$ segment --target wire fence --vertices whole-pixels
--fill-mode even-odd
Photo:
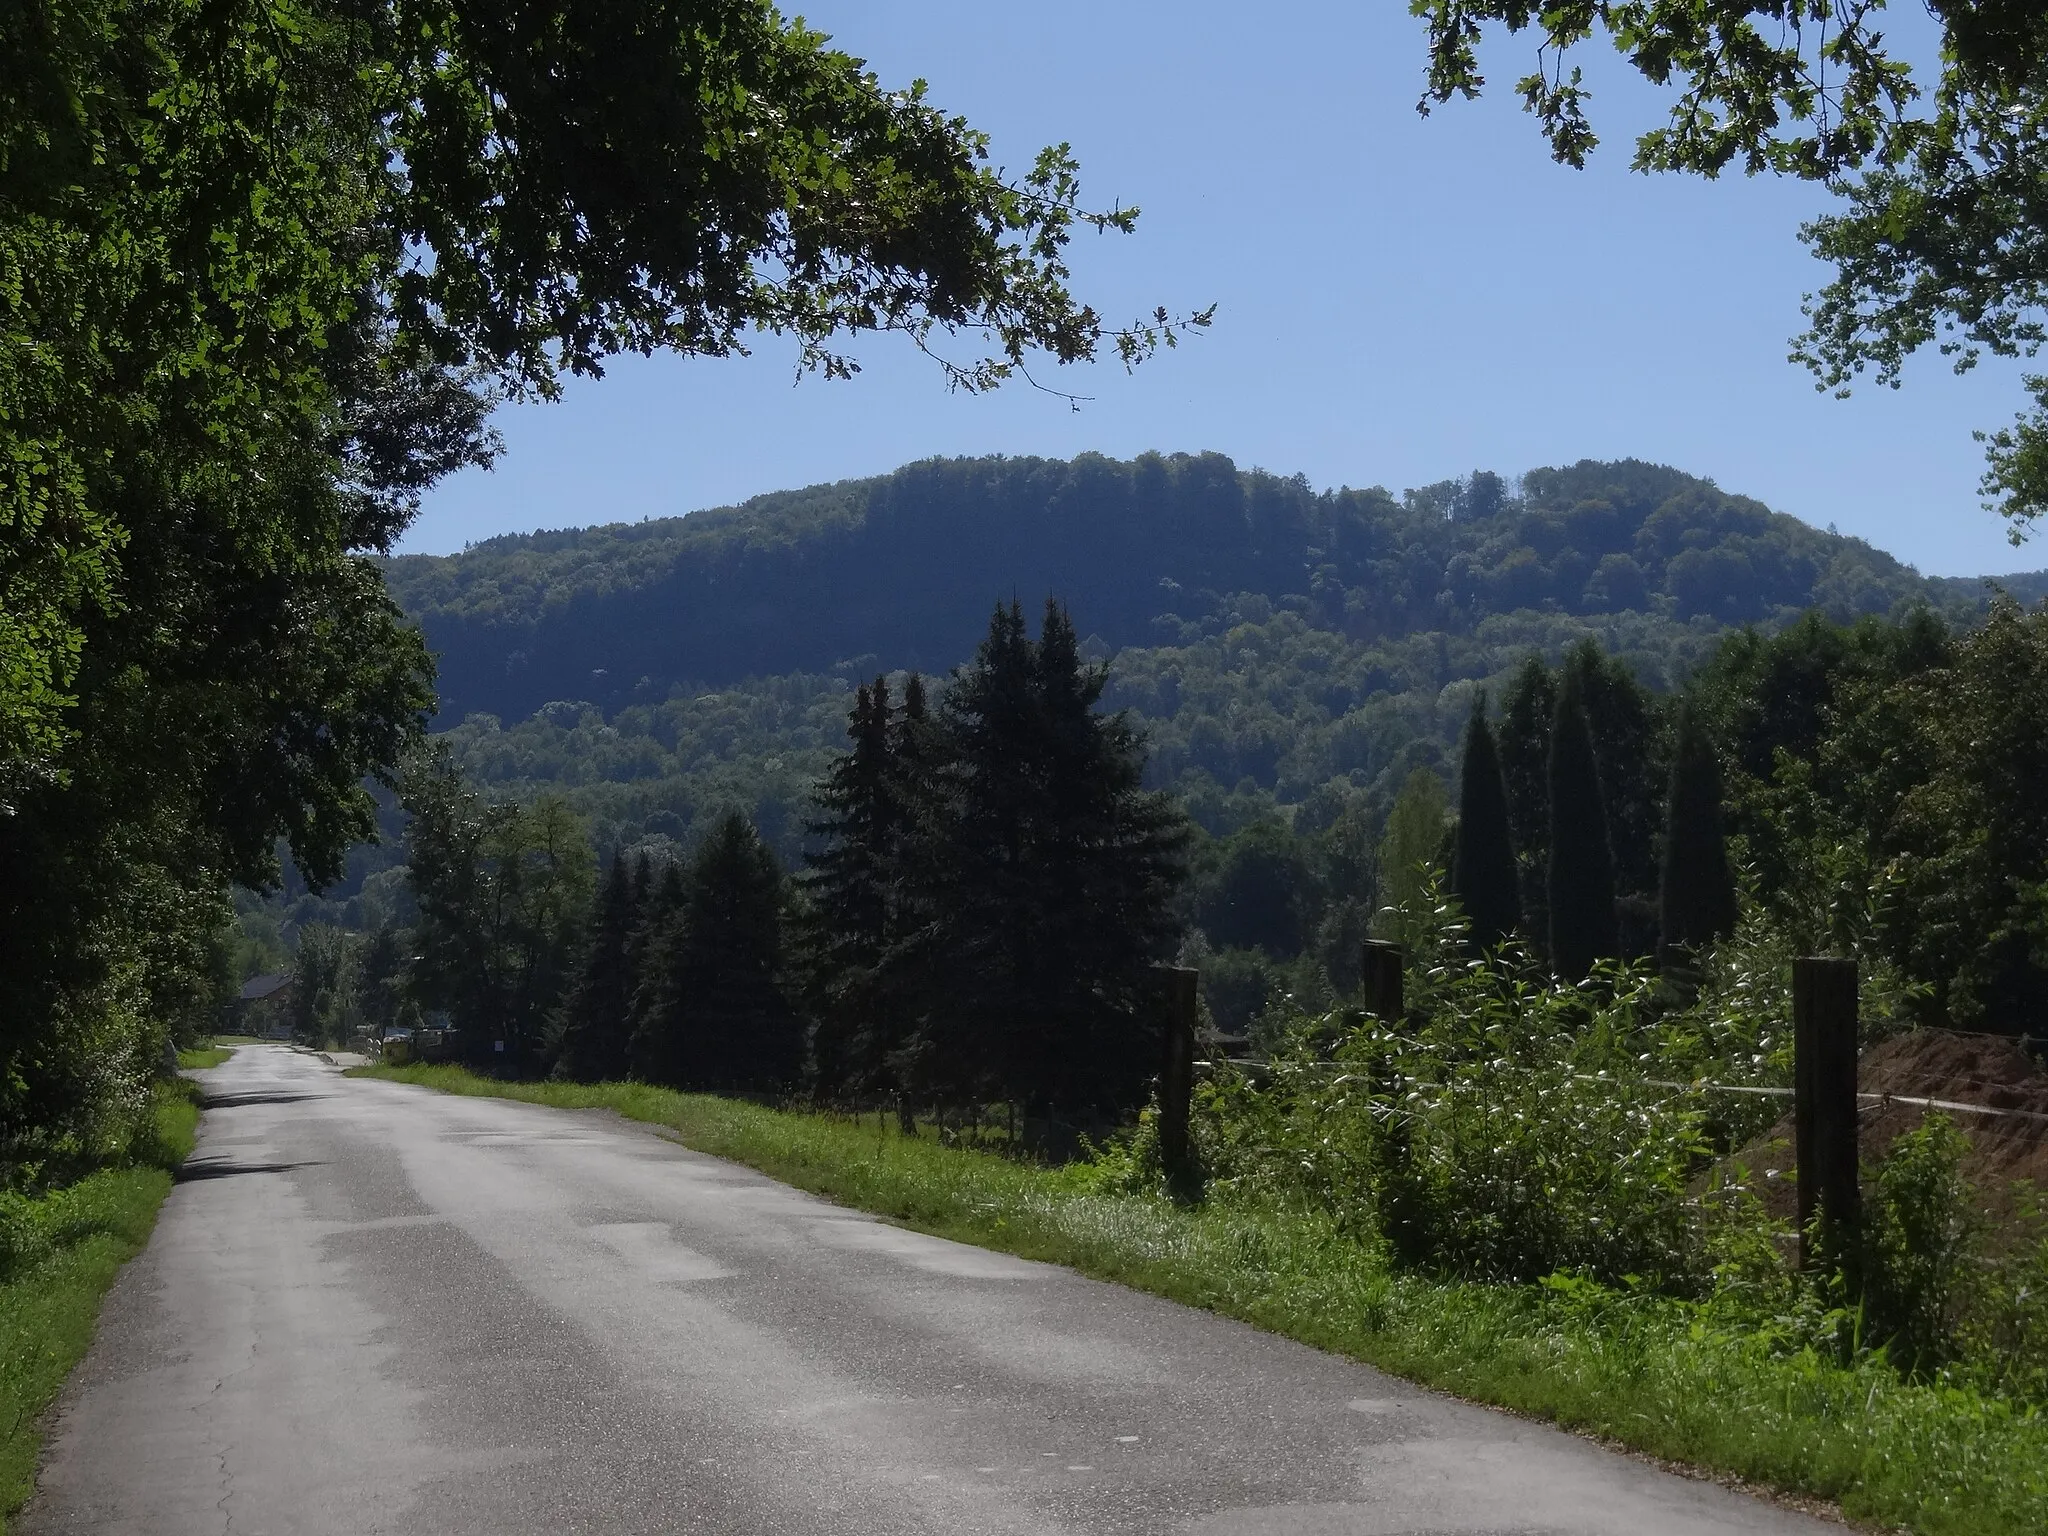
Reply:
[[[1895,1104],[1996,1118],[2010,1118],[2048,1126],[2048,1113],[1968,1103],[1944,1099],[1875,1091],[1856,1093],[1859,1106],[1872,1105],[1881,1109]],[[1641,1078],[1622,1078],[1603,1073],[1572,1073],[1577,1081],[1611,1083],[1618,1087],[1662,1088],[1679,1092],[1710,1092],[1795,1099],[1794,1088],[1768,1085],[1744,1085]],[[1197,1061],[1193,1065],[1204,1072],[1223,1064],[1253,1075],[1271,1071],[1271,1063],[1261,1058],[1223,1058]],[[1335,1071],[1344,1070],[1338,1063],[1316,1064],[1319,1070]],[[1299,1063],[1291,1070],[1301,1070]]]

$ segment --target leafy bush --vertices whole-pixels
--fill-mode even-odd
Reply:
[[[1422,942],[1410,957],[1408,1017],[1391,1026],[1347,1010],[1291,1014],[1268,1061],[1217,1065],[1197,1088],[1193,1130],[1211,1201],[1228,1209],[1282,1211],[1321,1220],[1388,1262],[1452,1279],[1543,1283],[1564,1298],[1657,1296],[1701,1308],[1700,1320],[1786,1358],[1808,1353],[1846,1365],[1878,1357],[1909,1377],[1945,1379],[2034,1402],[2048,1394],[2048,1206],[2030,1193],[1998,1246],[1962,1174],[1963,1134],[1939,1115],[1903,1137],[1869,1171],[1861,1279],[1795,1273],[1791,1227],[1769,1216],[1746,1167],[1725,1152],[1756,1137],[1783,1113],[1784,1099],[1717,1089],[1783,1085],[1791,1074],[1789,950],[1752,908],[1731,939],[1706,952],[1680,987],[1630,964],[1602,964],[1583,985],[1560,983],[1512,946],[1483,962],[1465,952],[1462,918],[1432,882],[1404,918]],[[1159,1187],[1144,1130],[1096,1160],[1091,1187],[1132,1193]],[[1897,1018],[1907,987],[1881,965],[1870,969],[1866,1007],[1882,1032]]]
[[[2016,1207],[2002,1240],[1988,1261],[1972,1307],[1961,1323],[1961,1357],[1988,1388],[2030,1401],[2048,1403],[2048,1199],[2030,1185],[2016,1186]]]
[[[1885,1344],[1895,1361],[1908,1372],[1919,1373],[1953,1360],[1958,1349],[1961,1314],[1970,1301],[1978,1226],[1961,1168],[1968,1141],[1946,1116],[1935,1115],[1897,1139],[1869,1181],[1864,1220],[1864,1275],[1867,1324],[1872,1337]]]

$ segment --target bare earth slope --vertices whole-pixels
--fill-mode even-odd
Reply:
[[[27,1532],[184,1533],[632,1533],[1206,1533],[1210,1536],[1558,1533],[1610,1536],[1818,1532],[1829,1528],[1713,1486],[1668,1475],[1553,1430],[1435,1398],[1376,1372],[1212,1316],[1052,1268],[901,1231],[609,1119],[350,1079],[280,1047],[248,1047],[206,1077],[215,1105],[149,1249],[116,1285],[94,1350],[66,1393]]]

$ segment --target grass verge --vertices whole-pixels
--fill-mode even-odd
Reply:
[[[1162,1198],[1097,1193],[1074,1170],[1047,1170],[898,1135],[886,1127],[629,1084],[502,1083],[447,1066],[368,1067],[355,1074],[565,1108],[603,1108],[673,1129],[689,1147],[746,1164],[794,1185],[934,1234],[1059,1264],[1252,1323],[1474,1401],[1509,1407],[1667,1459],[1839,1504],[1851,1518],[1938,1536],[2037,1536],[2048,1529],[2048,1416],[1960,1388],[1906,1384],[1878,1358],[1843,1366],[1809,1352],[1775,1353],[1757,1339],[1710,1328],[1697,1310],[1671,1301],[1573,1288],[1445,1282],[1392,1270],[1317,1214],[1226,1207],[1184,1208]]]
[[[201,1070],[219,1066],[233,1054],[233,1045],[216,1044],[179,1051],[176,1056],[179,1068],[186,1071]]]
[[[92,1340],[102,1298],[122,1265],[146,1244],[176,1167],[191,1150],[199,1113],[192,1085],[180,1083],[160,1088],[152,1122],[125,1159],[35,1199],[8,1197],[4,1215],[9,1260],[0,1280],[0,1532],[33,1493],[46,1409]]]

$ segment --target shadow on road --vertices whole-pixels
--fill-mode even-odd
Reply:
[[[323,1094],[285,1091],[254,1091],[241,1093],[227,1093],[215,1095],[202,1094],[199,1101],[202,1110],[233,1108],[253,1105],[294,1103],[328,1096]]]
[[[292,1162],[237,1163],[219,1162],[188,1162],[173,1172],[173,1179],[178,1183],[218,1179],[250,1174],[279,1173],[292,1171],[302,1167],[319,1165],[315,1162],[298,1161]]]

